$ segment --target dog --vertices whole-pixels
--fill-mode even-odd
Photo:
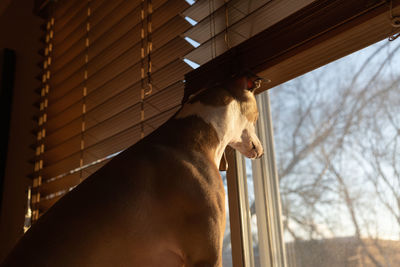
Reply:
[[[262,156],[263,148],[255,132],[255,123],[259,115],[253,90],[259,86],[260,80],[257,76],[243,75],[231,79],[219,85],[204,89],[189,98],[169,120],[149,135],[121,153],[62,198],[37,221],[22,238],[1,266],[134,266],[145,267],[162,266],[166,267],[185,266],[191,267],[222,266],[222,245],[225,226],[225,193],[218,167],[226,147],[230,146],[253,160]]]

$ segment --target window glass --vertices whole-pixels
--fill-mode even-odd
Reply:
[[[385,40],[270,90],[271,108],[274,131],[276,159],[279,179],[284,236],[288,266],[304,267],[339,266],[400,266],[400,43]]]
[[[258,230],[256,206],[254,187],[254,182],[252,168],[251,160],[245,157],[246,176],[247,188],[247,192],[249,207],[249,221],[251,232],[251,237],[252,247],[249,249],[252,249],[252,256],[253,258],[252,263],[256,267],[261,266],[260,259],[259,235]],[[260,251],[264,254],[265,252]]]

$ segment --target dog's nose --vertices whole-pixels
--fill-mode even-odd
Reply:
[[[263,150],[261,153],[261,154],[258,155],[257,158],[261,158],[264,154]]]

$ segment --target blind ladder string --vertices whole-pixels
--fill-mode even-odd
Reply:
[[[39,209],[38,204],[40,201],[40,193],[39,188],[42,183],[42,173],[44,162],[44,156],[45,144],[47,115],[48,99],[48,94],[50,89],[48,81],[51,75],[50,70],[51,58],[51,54],[53,50],[53,45],[52,41],[54,36],[54,19],[55,18],[51,17],[46,24],[46,32],[45,41],[46,43],[44,53],[45,57],[43,61],[43,73],[41,79],[42,86],[40,94],[40,113],[38,121],[39,128],[37,136],[36,159],[34,169],[36,176],[33,181],[33,185],[34,191],[31,197],[31,204],[32,210],[31,219],[32,223],[38,220],[39,216]]]
[[[84,164],[84,156],[85,142],[86,120],[86,103],[87,89],[88,71],[89,51],[90,41],[89,37],[90,27],[90,22],[91,12],[90,1],[92,0],[87,0],[87,7],[86,26],[85,51],[84,75],[84,79],[82,91],[82,102],[81,125],[81,131],[80,154],[80,160],[79,167],[80,165],[79,179],[81,183],[83,179],[83,170],[82,168]]]
[[[152,36],[152,17],[153,11],[152,0],[147,0],[148,13],[147,16],[147,57],[148,61],[147,76],[148,81],[147,82],[148,87],[146,92],[145,90],[145,95],[149,95],[152,93],[153,87],[151,74],[152,72],[152,57],[151,59],[153,47]]]
[[[225,26],[224,39],[226,46],[228,50],[231,48],[230,45],[228,32],[229,24],[229,13],[228,4],[228,0],[224,0],[225,18]]]
[[[140,116],[140,123],[141,135],[141,139],[144,138],[144,122],[145,118],[144,113],[144,109],[145,87],[145,30],[144,26],[145,16],[145,0],[141,0],[141,28],[140,32],[141,42],[141,47],[140,51],[141,59],[140,63],[141,67],[141,85]]]
[[[141,28],[140,32],[141,42],[141,49],[140,53],[141,57],[141,89],[140,112],[140,123],[141,139],[143,139],[145,135],[144,131],[145,119],[145,98],[151,94],[153,90],[152,71],[152,52],[153,48],[152,37],[152,18],[153,10],[152,1],[150,0],[144,1],[146,0],[141,0]],[[147,23],[147,37],[145,34],[145,19]],[[145,15],[145,4],[147,4],[147,18]],[[146,54],[147,56],[147,72],[146,70]],[[147,76],[147,81],[145,80]]]

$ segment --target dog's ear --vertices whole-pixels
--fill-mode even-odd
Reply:
[[[242,73],[231,77],[230,81],[226,83],[227,87],[226,87],[230,92],[236,99],[245,99],[246,97],[246,92],[249,91],[254,93],[255,90],[259,89],[262,85],[263,81],[269,81],[252,73],[245,72],[247,73]]]
[[[253,78],[253,77],[251,78],[247,78],[247,90],[253,92],[257,89],[260,88],[262,83],[265,79],[258,77]]]
[[[265,79],[258,76],[256,74],[249,70],[244,70],[234,77],[233,78],[235,81],[236,87],[242,88],[252,92],[261,87],[262,82],[266,80]]]

